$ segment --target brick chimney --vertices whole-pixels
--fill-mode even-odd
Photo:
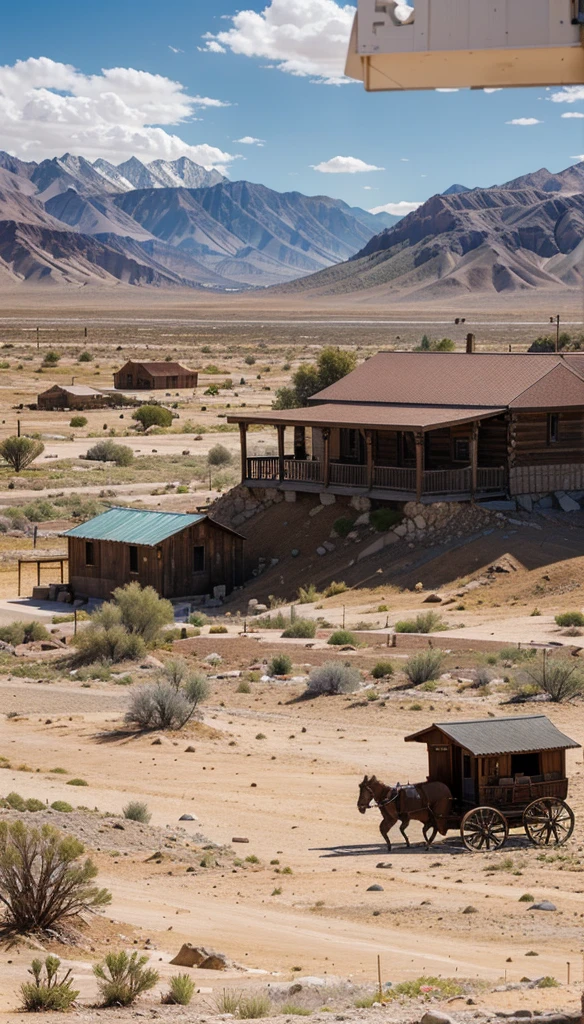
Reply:
[[[466,350],[467,354],[473,354],[476,350],[476,339],[474,334],[470,333],[466,337]]]

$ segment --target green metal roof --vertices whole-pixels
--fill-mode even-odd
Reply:
[[[100,540],[148,546],[155,546],[169,537],[207,518],[204,514],[188,514],[172,512],[166,512],[120,507],[113,507],[100,515],[66,532],[63,536],[92,540]]]
[[[406,741],[425,742],[426,738],[434,729],[438,729],[460,746],[468,750],[475,756],[484,756],[500,754],[576,748],[580,747],[579,743],[561,732],[545,715],[529,715],[509,718],[489,719],[435,723],[431,727],[406,737]]]

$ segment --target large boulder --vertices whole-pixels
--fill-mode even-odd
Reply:
[[[185,943],[181,947],[177,955],[169,962],[173,965],[183,967],[199,967],[209,956],[209,951],[202,947],[197,947],[189,943]]]

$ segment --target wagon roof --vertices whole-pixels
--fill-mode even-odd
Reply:
[[[435,723],[430,727],[406,737],[406,741],[425,742],[436,729],[475,756],[483,756],[543,750],[577,748],[581,745],[558,730],[554,724],[544,715],[507,718],[470,720],[457,722]]]

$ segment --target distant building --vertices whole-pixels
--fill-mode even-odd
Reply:
[[[86,410],[102,408],[112,404],[111,399],[101,392],[85,385],[55,385],[37,396],[37,408],[44,410],[61,410],[65,409]]]
[[[206,594],[212,595],[216,587],[224,587],[226,595],[243,582],[243,552],[244,538],[239,534],[215,522],[203,514],[190,514],[115,507],[65,533],[68,540],[69,577],[75,596],[108,599],[115,588],[136,580],[143,586],[151,586],[163,597],[171,599]]]
[[[162,361],[158,362],[137,362],[130,360],[114,374],[114,385],[116,389],[135,390],[162,390],[196,388],[198,381],[198,373],[177,362]]]
[[[310,398],[308,407],[283,410],[234,412],[227,420],[240,425],[242,483],[249,487],[347,495],[364,495],[375,500],[432,502],[469,500],[475,497],[532,495],[584,490],[584,354],[475,353],[471,339],[467,353],[413,352],[380,352],[343,378]],[[251,424],[273,425],[277,430],[278,456],[247,457],[247,430]]]

